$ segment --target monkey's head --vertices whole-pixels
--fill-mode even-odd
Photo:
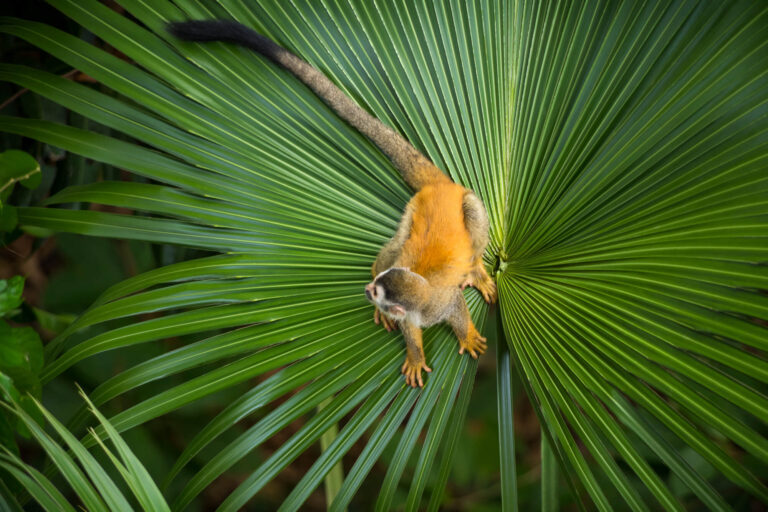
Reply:
[[[418,305],[424,287],[428,285],[426,279],[421,275],[403,267],[393,267],[378,274],[373,281],[365,287],[366,298],[378,307],[384,314],[396,320],[403,320],[408,312],[414,310]]]

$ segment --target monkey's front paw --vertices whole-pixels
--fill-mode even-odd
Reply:
[[[412,361],[407,357],[401,369],[401,373],[405,376],[406,384],[415,388],[418,382],[418,387],[423,387],[423,382],[421,374],[422,369],[428,372],[433,371],[426,364],[424,360],[418,361]]]
[[[397,325],[396,321],[388,317],[384,314],[376,307],[374,315],[374,321],[377,325],[380,324],[388,331],[397,330]]]
[[[475,359],[477,359],[479,355],[484,353],[487,347],[486,338],[480,335],[480,333],[476,331],[471,331],[465,340],[460,340],[460,347],[459,354],[463,354],[466,350]]]

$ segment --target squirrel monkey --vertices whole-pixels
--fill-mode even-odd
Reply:
[[[473,325],[462,292],[467,285],[476,287],[488,303],[496,301],[496,286],[483,267],[482,256],[488,243],[488,217],[482,201],[471,191],[455,183],[400,135],[367,112],[347,96],[320,71],[266,37],[236,22],[220,20],[171,23],[168,28],[173,35],[187,41],[219,41],[235,43],[256,51],[289,71],[310,88],[341,117],[372,141],[392,162],[415,192],[406,207],[394,237],[382,248],[372,267],[373,281],[365,287],[365,296],[375,305],[374,322],[382,324],[389,331],[400,326],[406,342],[407,354],[401,370],[409,386],[423,386],[422,370],[429,372],[422,345],[422,328],[446,321],[451,325],[459,341],[459,354],[467,352],[475,359],[486,350],[486,340]]]

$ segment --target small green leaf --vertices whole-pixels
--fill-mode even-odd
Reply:
[[[0,192],[10,188],[17,182],[21,183],[25,187],[29,189],[34,189],[40,184],[41,178],[41,172],[39,164],[32,156],[25,152],[18,150],[8,150],[0,154]]]
[[[4,316],[9,312],[18,307],[22,302],[22,295],[24,284],[24,278],[21,276],[15,276],[8,280],[0,280],[0,316]]]
[[[9,401],[16,402],[20,399],[20,394],[14,385],[13,380],[7,375],[0,370],[0,390],[2,390],[2,399]]]
[[[14,229],[17,225],[18,219],[16,208],[10,205],[0,203],[0,233],[8,232]]]
[[[76,316],[69,314],[55,314],[38,308],[32,307],[32,309],[38,322],[43,329],[58,334],[62,332],[75,320]]]
[[[29,392],[39,397],[41,389],[39,375],[43,365],[43,350],[42,343],[37,333],[30,327],[14,328],[10,327],[7,323],[0,321],[0,338],[3,342],[0,346],[0,370],[12,379],[16,388],[23,392]]]

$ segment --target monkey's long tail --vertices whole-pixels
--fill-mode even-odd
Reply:
[[[182,40],[201,42],[215,41],[232,42],[256,51],[289,71],[310,88],[341,117],[372,141],[393,163],[398,169],[407,183],[417,191],[429,183],[451,181],[448,177],[398,133],[371,115],[330,81],[324,74],[306,62],[268,38],[237,22],[225,20],[204,20],[172,23],[168,27],[169,32]]]

